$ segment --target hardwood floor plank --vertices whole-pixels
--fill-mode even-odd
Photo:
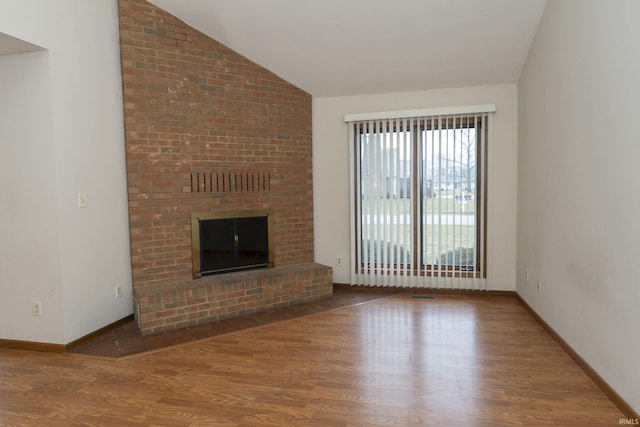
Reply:
[[[386,299],[261,326],[120,359],[42,353],[0,348],[0,425],[181,426],[458,426],[596,426],[617,425],[622,413],[513,297],[491,296],[438,295],[434,300],[411,299],[408,294],[399,294]]]

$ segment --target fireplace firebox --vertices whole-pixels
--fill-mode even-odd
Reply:
[[[193,257],[193,277],[198,278],[202,276],[250,269],[271,267],[273,262],[273,247],[272,216],[269,210],[254,210],[218,213],[191,213]]]

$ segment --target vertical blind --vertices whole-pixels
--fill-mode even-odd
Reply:
[[[452,109],[354,115],[344,117],[349,126],[351,174],[351,285],[464,289],[486,289],[487,205],[487,163],[494,105]]]

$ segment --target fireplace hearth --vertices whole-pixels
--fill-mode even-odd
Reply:
[[[216,274],[260,268],[267,268],[273,265],[273,247],[272,214],[267,210],[252,210],[217,213],[191,213],[192,232],[193,262],[193,277],[198,278],[202,276]]]

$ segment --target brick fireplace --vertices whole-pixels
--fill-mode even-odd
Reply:
[[[332,295],[332,273],[330,268],[314,264],[311,129],[311,95],[301,90],[144,0],[119,0],[119,9],[133,278],[137,320],[144,334],[197,324]],[[191,213],[238,211],[243,210],[269,210],[273,217],[273,268],[263,271],[235,273],[192,279]]]

